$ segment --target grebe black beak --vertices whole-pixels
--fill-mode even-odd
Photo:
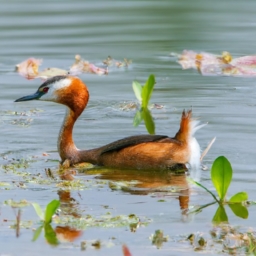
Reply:
[[[14,101],[16,102],[27,101],[39,99],[42,95],[42,92],[38,91],[36,93],[22,97]]]

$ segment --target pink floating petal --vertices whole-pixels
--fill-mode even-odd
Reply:
[[[16,71],[21,75],[28,79],[33,79],[37,77],[38,73],[38,68],[41,64],[42,63],[42,59],[41,59],[30,58],[16,65]]]
[[[71,67],[69,71],[71,75],[77,75],[83,73],[92,73],[100,75],[107,74],[108,74],[108,70],[106,69],[101,68],[97,67],[93,64],[89,63],[89,62],[82,59],[80,55],[76,55],[75,57],[75,61],[73,65]]]

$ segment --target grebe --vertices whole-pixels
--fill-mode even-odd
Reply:
[[[98,148],[87,150],[80,150],[75,146],[72,135],[73,128],[76,121],[87,105],[89,98],[89,93],[87,87],[79,78],[71,76],[55,76],[44,82],[38,89],[35,94],[25,96],[16,100],[15,102],[34,100],[50,101],[62,104],[67,106],[67,112],[60,130],[58,141],[58,149],[61,159],[61,163],[65,166],[69,166],[83,162],[87,162],[96,165],[124,169],[144,169],[165,170],[175,168],[186,168],[184,164],[190,164],[193,168],[199,168],[200,162],[200,147],[193,134],[204,125],[197,125],[200,122],[192,119],[192,110],[182,112],[180,127],[174,138],[162,135],[141,135],[128,137],[114,142]]]

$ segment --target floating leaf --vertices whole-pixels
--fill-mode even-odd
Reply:
[[[45,212],[45,223],[47,224],[51,223],[52,219],[53,214],[54,215],[60,204],[60,201],[58,200],[54,200],[50,202],[47,206]]]
[[[213,223],[217,225],[224,222],[226,223],[228,222],[228,218],[224,207],[221,205],[220,204],[212,220]]]
[[[248,200],[248,194],[245,192],[240,192],[236,194],[231,197],[229,201],[231,203],[238,203],[243,202]]]
[[[142,107],[145,108],[147,107],[155,84],[155,79],[154,75],[151,74],[148,79],[142,90]]]
[[[37,214],[41,220],[44,220],[44,214],[39,204],[36,203],[32,203],[32,205],[34,208]]]
[[[240,203],[237,203],[233,204],[229,204],[229,206],[235,215],[241,218],[246,219],[248,218],[249,214],[247,208]]]
[[[37,240],[41,233],[43,228],[43,226],[41,226],[35,230],[32,241],[33,241],[33,242]]]
[[[142,102],[142,89],[143,89],[141,85],[141,84],[136,81],[133,81],[132,88],[133,86],[133,90],[135,94],[135,95],[139,102]]]
[[[144,120],[146,128],[149,134],[155,134],[155,126],[154,121],[151,115],[151,113],[148,109],[147,107],[142,109],[142,116]]]
[[[49,244],[53,245],[55,246],[59,244],[59,242],[57,238],[56,234],[52,227],[49,223],[47,223],[44,225],[45,233],[45,238]]]
[[[66,70],[61,69],[57,68],[48,68],[44,70],[40,72],[39,72],[37,77],[44,79],[47,79],[55,76],[64,75],[68,75],[68,71]]]
[[[223,201],[224,200],[229,186],[232,178],[232,168],[230,162],[223,156],[219,156],[214,162],[212,166],[211,173],[211,178],[214,185],[219,196],[221,201]]]

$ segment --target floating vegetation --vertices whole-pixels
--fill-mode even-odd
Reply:
[[[101,187],[107,183],[107,181],[89,180],[81,179],[77,179],[74,177],[77,172],[79,172],[89,165],[80,165],[76,168],[65,170],[65,174],[63,171],[64,170],[56,168],[56,169],[47,168],[41,173],[32,173],[27,171],[28,168],[31,168],[31,164],[40,161],[45,161],[45,158],[29,157],[26,160],[25,158],[17,159],[12,158],[8,161],[8,155],[4,155],[4,159],[6,163],[0,166],[0,170],[2,169],[4,173],[20,177],[16,181],[14,176],[11,183],[3,182],[0,183],[0,187],[2,186],[4,190],[9,189],[14,187],[19,188],[27,188],[28,184],[47,185],[54,185],[59,188],[67,190],[80,190],[87,189],[93,187]],[[19,180],[21,176],[23,180]]]
[[[34,162],[36,161],[32,159],[23,159],[25,158],[18,159],[14,159],[14,158],[10,160],[9,159],[8,163],[1,166],[4,171],[7,172],[12,172],[16,174],[21,174],[19,175],[25,176],[30,175],[29,173],[25,172],[20,173],[16,170],[19,169],[27,169],[33,161]]]
[[[96,66],[88,61],[82,59],[80,55],[76,55],[75,57],[75,61],[71,67],[69,71],[69,72],[71,75],[75,75],[83,73],[90,73],[100,75],[107,75],[108,73],[108,69],[101,68]]]
[[[70,190],[82,190],[88,187],[84,181],[79,179],[75,179],[77,180],[65,180],[57,183],[56,186],[62,188]]]
[[[180,54],[172,53],[171,55],[176,57],[179,64],[181,65],[182,69],[196,69],[202,75],[208,76],[212,75],[225,76],[253,77],[255,77],[256,75],[255,65],[256,61],[256,55],[250,56],[245,56],[237,58],[233,58],[231,54],[225,51],[220,55],[216,55],[211,53],[203,52],[198,53],[190,50],[185,50]]]
[[[159,230],[156,230],[154,234],[151,235],[149,239],[153,242],[151,243],[157,247],[157,249],[160,249],[162,247],[163,243],[168,241],[169,237],[168,236],[164,236],[163,231]]]
[[[138,103],[134,102],[129,102],[125,101],[123,102],[118,104],[117,108],[118,106],[118,110],[119,109],[123,111],[137,110],[138,109],[140,105]]]
[[[41,59],[31,58],[27,59],[20,63],[15,66],[15,71],[25,78],[30,80],[31,79],[41,78],[42,79],[47,79],[55,76],[62,75],[78,75],[84,73],[90,73],[100,75],[107,75],[108,73],[108,69],[98,67],[86,60],[82,59],[82,58],[79,54],[75,55],[75,61],[72,65],[69,70],[62,69],[53,67],[47,68],[41,71],[39,71],[39,67],[41,64],[43,60]],[[128,67],[129,64],[130,66],[131,61],[130,61],[126,59],[125,58],[123,62],[116,62],[116,66],[118,67],[122,67],[123,66]],[[110,66],[105,63],[104,64],[108,66]]]
[[[37,116],[38,114],[39,113],[44,111],[40,109],[35,108],[37,109],[33,109],[26,111],[18,112],[20,111],[0,111],[0,116],[10,116],[19,117],[11,120],[10,119],[10,124],[19,126],[24,127],[28,127],[33,122],[33,118],[30,117]]]
[[[9,187],[11,184],[7,182],[0,182],[0,187]]]
[[[29,127],[31,123],[33,120],[32,118],[27,118],[29,119],[23,118],[18,118],[20,119],[15,119],[11,121],[12,126],[13,125],[16,125],[24,127]]]
[[[133,229],[130,228],[133,233],[134,231],[134,225],[136,225],[136,229],[140,226],[145,226],[149,224],[152,220],[148,218],[144,217],[139,217],[134,214],[126,215],[120,215],[114,216],[109,212],[104,215],[97,217],[89,215],[86,215],[79,218],[76,218],[72,216],[61,215],[53,220],[58,224],[64,225],[68,225],[76,229],[82,230],[86,229],[90,227],[114,228],[121,227],[131,227],[131,224]]]
[[[103,61],[103,65],[104,63],[107,67],[114,66],[119,68],[122,67],[126,67],[126,68],[130,65],[132,64],[132,60],[129,60],[125,58],[124,59],[123,61],[119,61],[114,59],[110,56],[109,56],[104,60]]]
[[[31,204],[26,200],[25,199],[18,202],[15,201],[11,199],[4,201],[4,204],[10,206],[14,208],[20,208],[30,206]]]
[[[117,182],[109,181],[109,188],[112,190],[117,190],[128,191],[132,190],[132,186],[133,187],[139,183],[138,181],[134,180],[132,181],[119,181]]]
[[[231,225],[221,224],[223,225],[216,226],[208,233],[198,232],[191,234],[185,239],[188,240],[195,251],[209,251],[219,253],[225,253],[235,255],[256,255],[256,232],[250,228],[248,229],[230,226]]]
[[[36,108],[35,109],[31,109],[26,111],[18,112],[20,111],[12,111],[6,110],[8,111],[0,111],[0,116],[6,115],[13,116],[35,116],[39,114],[37,113],[44,112],[44,110]]]
[[[8,227],[11,229],[15,229],[15,231],[18,227],[19,229],[21,228],[28,229],[32,228],[33,224],[33,221],[20,221],[17,226],[17,223],[13,224]]]
[[[96,241],[91,244],[94,248],[95,246],[95,249],[100,249],[101,247],[101,241],[99,240]]]

